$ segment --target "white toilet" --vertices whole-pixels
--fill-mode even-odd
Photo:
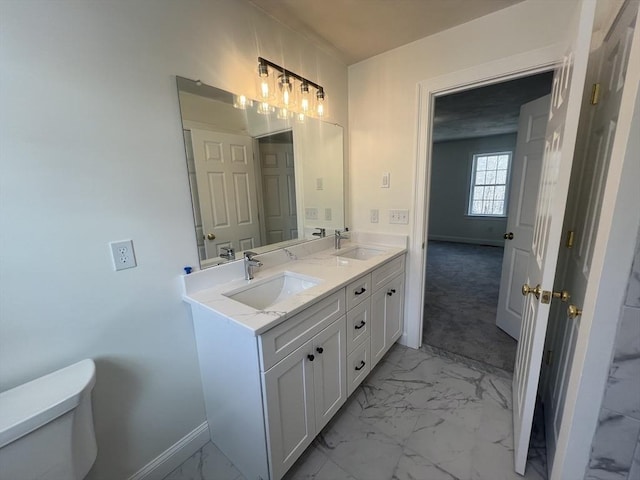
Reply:
[[[91,405],[91,392],[95,383],[95,365],[93,360],[87,359],[7,391],[0,393],[0,480],[80,480],[86,476],[95,460],[97,452]]]

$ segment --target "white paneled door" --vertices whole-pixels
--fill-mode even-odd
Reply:
[[[207,259],[219,256],[221,247],[231,247],[237,250],[247,250],[261,245],[257,200],[255,170],[253,156],[252,137],[195,129],[191,130],[196,170],[196,179],[201,212],[205,248]]]
[[[546,131],[540,184],[537,198],[532,245],[529,255],[526,282],[529,292],[524,299],[522,325],[516,356],[513,381],[514,452],[516,473],[524,474],[528,450],[550,306],[550,300],[554,282],[574,151],[595,9],[595,2],[582,1],[572,22],[566,27],[567,45],[562,63],[556,69],[553,80],[549,118]]]
[[[555,449],[560,430],[564,404],[567,393],[572,362],[580,329],[580,316],[568,316],[566,306],[572,304],[580,307],[585,304],[585,294],[592,271],[593,258],[601,253],[595,251],[597,229],[602,215],[611,215],[612,211],[602,212],[603,200],[622,96],[638,9],[637,3],[628,2],[612,26],[599,50],[592,58],[596,67],[594,82],[599,85],[599,99],[595,105],[586,105],[578,140],[582,151],[576,157],[576,170],[573,174],[570,191],[571,203],[567,210],[565,230],[573,232],[573,247],[562,249],[560,257],[567,266],[560,287],[566,289],[571,295],[567,304],[555,311],[549,326],[549,337],[547,348],[553,353],[544,394],[548,465],[553,463]]]
[[[512,166],[509,208],[504,250],[497,314],[496,325],[517,340],[519,339],[522,319],[522,306],[521,285],[525,283],[530,249],[532,244],[537,194],[540,178],[550,100],[550,94],[521,106],[520,113],[516,148]]]

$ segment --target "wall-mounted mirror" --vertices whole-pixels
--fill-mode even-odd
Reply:
[[[228,260],[219,257],[225,248],[232,247],[240,259],[242,250],[250,250],[260,253],[315,238],[312,233],[323,227],[329,233],[344,227],[343,153],[343,130],[341,126],[311,118],[299,122],[293,119],[279,120],[275,114],[261,115],[251,105],[244,109],[235,108],[233,93],[178,76],[177,81],[198,251],[202,269]]]

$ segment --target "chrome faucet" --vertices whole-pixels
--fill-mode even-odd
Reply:
[[[348,228],[346,226],[344,231],[336,230],[335,229],[334,246],[336,250],[337,250],[341,248],[341,240],[344,239],[348,239],[350,235],[345,235],[345,232],[348,232]]]
[[[245,251],[244,254],[245,280],[252,280],[254,277],[254,269],[261,267],[263,263],[253,258],[257,253],[249,251]]]
[[[322,238],[326,237],[326,229],[324,228],[316,227],[317,232],[312,233],[312,236],[316,236]]]
[[[224,251],[224,253],[219,253],[219,256],[228,260],[234,260],[235,258],[235,252],[233,248],[231,247],[220,247],[222,248],[220,249]]]

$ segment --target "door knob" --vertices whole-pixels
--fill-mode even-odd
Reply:
[[[505,239],[511,240],[515,237],[514,236],[513,232],[507,232],[509,233],[505,233],[503,237]]]
[[[578,308],[576,305],[570,304],[567,309],[567,314],[570,319],[574,319],[577,317],[582,315],[582,309]]]
[[[534,294],[537,300],[538,298],[539,300],[542,289],[540,284],[539,284],[534,288],[531,287],[527,284],[523,284],[522,289],[522,295],[525,296],[528,294]]]
[[[214,240],[216,238],[215,234],[211,233],[208,233],[206,237],[209,240]]]
[[[552,294],[553,298],[555,298],[559,299],[563,302],[567,302],[569,300],[570,296],[569,292],[565,290],[560,290],[562,291],[554,291]]]

